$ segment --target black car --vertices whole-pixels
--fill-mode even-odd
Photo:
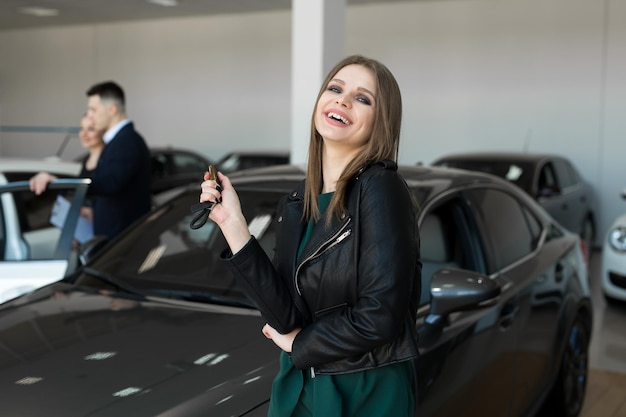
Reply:
[[[152,191],[153,195],[184,185],[201,182],[203,178],[203,174],[212,162],[204,156],[194,151],[179,148],[165,147],[161,148],[155,147],[150,149],[152,165]]]
[[[224,173],[230,173],[236,171],[247,169],[287,164],[290,162],[290,153],[286,151],[259,150],[257,151],[238,151],[230,152],[223,156],[216,164],[217,168]]]
[[[278,369],[278,348],[260,333],[264,322],[219,257],[226,244],[220,230],[211,222],[198,229],[191,229],[191,206],[198,202],[199,186],[195,184],[158,208],[96,253],[83,269],[61,281],[0,305],[0,386],[2,414],[12,416],[266,416],[273,377]],[[587,378],[589,344],[593,321],[588,279],[579,237],[560,226],[520,189],[499,178],[475,172],[426,167],[400,167],[420,206],[422,290],[417,323],[421,356],[416,361],[419,417],[495,416],[530,417],[542,408],[550,416],[577,417],[583,403]],[[251,230],[268,254],[273,253],[277,202],[305,175],[299,168],[287,166],[244,171],[231,175]]]
[[[595,199],[592,189],[583,179],[573,164],[566,158],[558,155],[546,154],[514,153],[516,152],[490,153],[466,153],[446,155],[436,160],[432,165],[479,171],[495,175],[506,179],[518,186],[539,202],[558,222],[570,230],[579,234],[585,243],[588,250],[592,250],[596,233]]]

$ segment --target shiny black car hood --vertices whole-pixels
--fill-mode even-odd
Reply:
[[[272,378],[276,373],[278,349],[261,334],[263,321],[254,310],[206,305],[176,301],[136,299],[103,294],[93,290],[80,290],[64,284],[57,284],[3,305],[0,314],[0,414],[8,416],[177,416],[226,416],[241,415],[267,400]]]

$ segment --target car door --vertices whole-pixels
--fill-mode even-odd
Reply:
[[[72,246],[80,212],[90,179],[60,179],[49,184],[47,190],[38,197],[31,192],[27,181],[21,181],[0,185],[0,303],[4,301],[60,279],[74,266]],[[50,223],[59,194],[67,197],[70,202],[65,215],[62,228],[55,227]]]
[[[416,372],[418,380],[418,415],[430,417],[459,417],[509,416],[514,384],[515,353],[519,330],[509,318],[515,298],[513,292],[506,292],[504,297],[493,299],[491,305],[472,305],[462,311],[457,311],[440,320],[432,311],[433,300],[435,288],[431,288],[431,281],[438,270],[457,271],[460,288],[472,271],[484,273],[486,268],[483,238],[479,235],[475,215],[467,204],[464,192],[458,192],[453,195],[426,208],[420,224],[422,271],[422,291],[417,324],[420,355],[416,362]],[[459,296],[463,296],[463,289],[459,289]],[[505,281],[497,284],[505,286]]]
[[[571,192],[564,187],[563,180],[563,176],[558,175],[556,166],[552,160],[544,162],[539,169],[537,191],[537,200],[549,214],[563,226],[568,229],[578,233],[579,225],[574,219],[572,211]]]
[[[506,325],[508,333],[515,342],[510,357],[513,362],[514,394],[511,404],[511,416],[522,416],[538,407],[537,400],[550,380],[549,374],[554,365],[552,357],[559,323],[559,312],[563,303],[565,275],[571,274],[572,264],[566,260],[567,248],[558,242],[559,230],[546,230],[540,219],[519,196],[495,189],[491,190],[473,190],[469,195],[472,209],[479,220],[478,227],[484,237],[487,256],[488,273],[492,278],[505,281],[509,284],[501,295],[503,305],[500,317],[500,326]]]
[[[590,203],[587,199],[584,183],[575,169],[570,162],[563,158],[555,158],[554,165],[556,173],[560,186],[561,192],[563,199],[563,213],[568,219],[566,228],[576,233],[580,233],[587,213],[587,208]]]

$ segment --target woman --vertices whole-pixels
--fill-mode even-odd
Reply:
[[[103,138],[103,132],[97,130],[92,122],[85,115],[81,118],[80,125],[79,136],[82,147],[88,150],[88,154],[81,160],[81,170],[78,177],[85,178],[91,178],[95,170],[101,153],[105,145]],[[57,177],[47,172],[40,172],[30,178],[30,188],[37,196],[46,190],[48,183],[57,179]],[[93,212],[91,206],[92,200],[87,199],[84,206],[81,209],[80,215],[85,218],[93,225]]]
[[[103,134],[104,132],[96,130],[93,122],[91,122],[86,115],[81,118],[79,136],[82,146],[89,151],[82,161],[82,167],[80,175],[82,177],[90,178],[97,165],[101,153],[104,148],[105,144],[103,140]]]
[[[98,163],[99,158],[105,145],[103,138],[104,132],[96,129],[94,124],[86,115],[81,118],[81,122],[79,136],[82,146],[88,150],[88,154],[84,158],[79,176],[85,178],[92,178],[94,172]],[[81,209],[81,216],[85,217],[93,224],[92,198],[89,198]]]
[[[222,230],[230,249],[224,256],[232,270],[267,322],[262,332],[281,349],[280,370],[273,384],[269,416],[411,416],[415,409],[412,362],[417,355],[415,316],[420,289],[419,241],[416,222],[416,210],[408,188],[397,172],[397,159],[401,120],[401,98],[398,85],[389,70],[377,61],[360,56],[351,56],[338,63],[329,73],[320,90],[313,115],[306,180],[299,188],[282,200],[277,210],[277,236],[274,261],[270,261],[249,231],[235,191],[227,176],[219,173],[220,186],[205,173],[200,202],[215,201],[210,217]]]
[[[82,147],[88,150],[88,154],[81,160],[81,170],[78,177],[86,178],[90,178],[95,170],[101,153],[105,145],[103,138],[103,132],[97,130],[92,122],[84,115],[81,119],[80,124],[79,137]],[[41,194],[47,187],[48,183],[57,179],[57,177],[47,172],[40,172],[30,178],[30,189],[37,195]]]

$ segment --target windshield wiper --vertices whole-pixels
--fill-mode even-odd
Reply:
[[[134,294],[140,295],[144,298],[146,296],[133,288],[128,284],[120,280],[113,277],[109,274],[93,268],[89,267],[85,267],[80,271],[88,275],[96,278],[108,284],[113,286],[119,290],[129,293]]]

